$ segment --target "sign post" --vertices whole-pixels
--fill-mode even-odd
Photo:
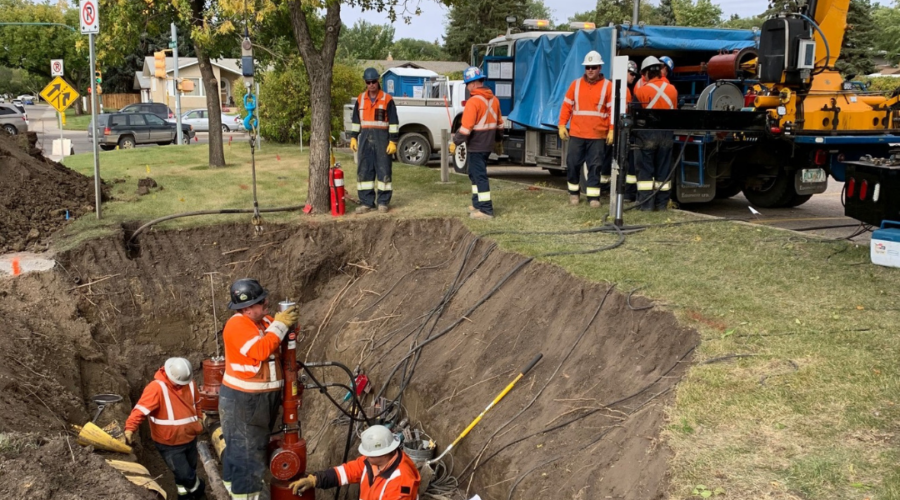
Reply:
[[[99,13],[97,0],[82,0],[80,6],[81,34],[89,34],[89,48],[90,62],[89,75],[94,75],[96,64],[95,35],[99,33]],[[98,103],[95,78],[91,78],[90,92],[91,96],[91,113],[92,117],[91,124],[92,129],[91,133],[94,164],[95,201],[97,218],[102,219],[101,202],[101,185],[99,163],[98,131],[98,121],[97,110]]]
[[[57,76],[41,91],[40,96],[59,113],[60,130],[59,155],[65,156],[63,126],[65,110],[76,102],[80,96],[78,92],[61,77]]]
[[[64,64],[62,59],[51,59],[51,76],[58,77],[62,77],[64,74]],[[59,113],[60,144],[60,153],[62,156],[66,156],[64,149],[64,138],[63,129],[65,121],[64,111]]]
[[[181,111],[181,99],[179,87],[179,67],[177,41],[177,29],[175,23],[171,23],[171,41],[169,45],[173,49],[174,69],[174,75],[173,88],[175,95],[176,140],[178,145],[183,145],[183,140],[182,120]]]

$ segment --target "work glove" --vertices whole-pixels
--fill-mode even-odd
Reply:
[[[614,140],[614,130],[610,129],[608,133],[606,140],[606,143],[609,145],[613,144]]]
[[[451,155],[455,155],[455,152],[457,148],[457,146],[455,143],[451,142],[450,144],[449,142],[449,151]]]
[[[299,317],[299,312],[296,305],[294,305],[283,311],[277,313],[274,318],[274,321],[282,323],[290,328],[292,326],[298,321]]]
[[[503,154],[503,143],[501,142],[496,142],[494,146],[493,151],[495,154],[499,156]]]
[[[386,151],[387,155],[392,155],[396,153],[397,151],[397,146],[395,142],[391,141],[388,145]]]
[[[350,144],[350,148],[353,152],[357,152],[358,148],[358,143],[356,138],[351,138]]]
[[[567,141],[569,138],[569,133],[565,126],[566,125],[560,125],[558,129],[559,133],[559,138],[564,141]]]
[[[315,488],[316,484],[316,475],[310,475],[305,478],[300,479],[291,483],[289,485],[294,495],[298,495],[306,490],[311,488]]]
[[[134,443],[133,431],[127,430],[125,431],[124,432],[125,440],[126,444],[130,445]]]

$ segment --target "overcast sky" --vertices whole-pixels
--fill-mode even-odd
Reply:
[[[433,0],[421,0],[420,5],[422,12],[421,16],[414,17],[411,24],[406,24],[399,19],[394,25],[396,30],[395,39],[406,38],[414,38],[432,41],[442,37],[448,9]],[[768,5],[768,0],[712,0],[723,9],[723,18],[735,13],[743,17],[756,15],[765,11]],[[596,4],[596,0],[565,0],[561,1],[545,0],[545,4],[550,6],[553,16],[553,20],[559,22],[567,19],[577,12],[592,10]],[[358,9],[351,9],[346,6],[342,6],[342,20],[347,25],[353,25],[358,19],[364,19],[369,22],[379,24],[384,24],[389,22],[386,15],[375,12],[362,12]],[[410,0],[410,4],[414,5],[415,0]]]

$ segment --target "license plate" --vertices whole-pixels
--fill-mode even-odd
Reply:
[[[826,173],[824,169],[803,169],[801,178],[803,183],[821,183],[826,182],[827,177]]]

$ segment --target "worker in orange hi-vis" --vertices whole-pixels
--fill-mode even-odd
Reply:
[[[671,184],[670,175],[672,170],[673,146],[673,130],[639,130],[634,133],[637,150],[637,201],[642,211],[665,210],[670,198]],[[678,95],[674,86],[662,79],[662,62],[654,56],[649,56],[642,61],[641,70],[648,82],[635,91],[635,98],[644,109],[677,109]]]
[[[200,420],[199,394],[192,378],[192,366],[186,358],[174,357],[168,359],[156,373],[153,381],[147,385],[125,424],[125,443],[132,444],[141,423],[148,417],[152,441],[168,466],[174,473],[178,500],[185,500],[203,497],[205,486],[203,481],[196,475],[197,461],[197,437],[203,430]]]
[[[571,83],[560,110],[559,121],[559,136],[563,141],[568,140],[566,165],[567,169],[567,185],[571,205],[578,205],[580,195],[580,179],[584,178],[586,195],[591,207],[600,207],[601,185],[605,181],[608,189],[609,175],[604,179],[600,179],[600,170],[608,153],[607,145],[613,143],[614,133],[611,117],[614,101],[614,84],[602,74],[603,59],[597,51],[590,51],[583,60],[584,75]],[[569,123],[571,130],[566,130]]]

